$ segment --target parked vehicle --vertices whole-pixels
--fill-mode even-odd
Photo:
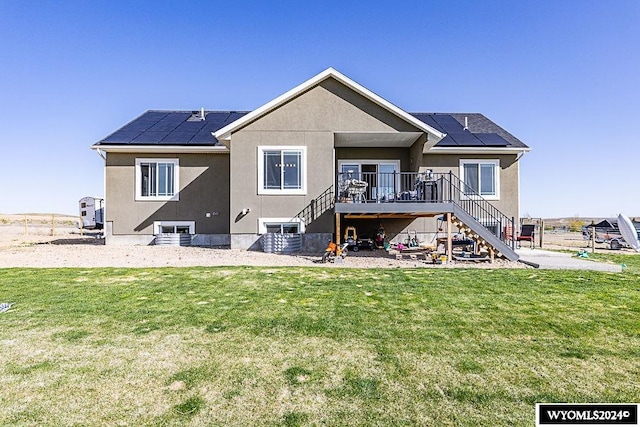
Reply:
[[[584,239],[590,241],[592,238],[591,234],[593,229],[595,229],[595,239],[596,243],[608,243],[611,250],[618,250],[624,247],[629,247],[629,246],[622,236],[618,226],[618,222],[617,218],[607,218],[596,224],[583,226],[582,229],[582,234]],[[633,223],[640,237],[640,222],[633,221]]]

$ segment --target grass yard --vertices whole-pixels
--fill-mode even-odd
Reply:
[[[15,302],[13,309],[0,315],[0,425],[233,425],[242,426],[351,425],[518,425],[533,426],[535,402],[638,402],[640,397],[640,257],[629,257],[624,274],[572,271],[424,269],[362,270],[310,268],[266,268],[250,267],[131,269],[0,269],[0,302]]]

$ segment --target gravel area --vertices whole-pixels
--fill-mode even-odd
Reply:
[[[155,267],[220,266],[293,266],[347,268],[530,268],[521,263],[497,260],[493,263],[483,262],[456,262],[446,265],[435,265],[424,260],[414,260],[407,258],[399,260],[382,250],[350,252],[342,264],[334,263],[319,263],[322,254],[268,254],[263,252],[195,247],[129,246],[104,246],[103,241],[91,236],[81,236],[73,229],[57,230],[56,235],[51,237],[50,228],[43,227],[39,229],[32,226],[26,235],[21,227],[11,226],[0,226],[0,268],[23,267]]]
[[[31,223],[27,233],[24,227],[16,224],[0,224],[0,268],[23,267],[168,267],[211,266],[291,266],[345,268],[532,268],[523,263],[496,260],[492,263],[486,262],[453,262],[446,265],[435,265],[423,259],[414,260],[406,257],[400,261],[382,250],[350,252],[342,264],[334,263],[318,263],[322,254],[304,254],[282,255],[251,251],[194,247],[126,246],[105,246],[102,240],[87,235],[81,236],[74,227],[56,227],[55,236],[51,236],[51,228],[44,221],[39,225]],[[587,247],[587,243],[581,237],[579,233],[545,234],[544,249],[563,249],[576,250]],[[605,244],[597,245],[596,252],[611,252]]]

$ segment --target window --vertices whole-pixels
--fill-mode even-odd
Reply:
[[[465,191],[469,194],[478,194],[489,200],[499,200],[499,173],[500,169],[499,160],[460,160],[460,173],[461,179],[469,190]]]
[[[259,234],[269,233],[305,233],[305,225],[301,218],[260,218],[258,222]]]
[[[154,221],[153,226],[153,231],[154,235],[165,233],[174,233],[195,234],[195,221]]]
[[[352,179],[364,180],[368,184],[365,196],[367,200],[381,200],[389,198],[393,198],[396,193],[400,191],[401,185],[401,176],[397,174],[400,170],[400,160],[387,159],[389,160],[338,160],[338,167],[341,180]]]
[[[258,194],[306,194],[306,147],[265,147],[258,147]]]
[[[136,200],[178,200],[178,192],[179,184],[178,179],[179,173],[179,163],[178,159],[136,159]]]

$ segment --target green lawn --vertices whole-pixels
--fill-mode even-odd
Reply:
[[[0,315],[0,425],[189,425],[287,426],[304,425],[533,425],[535,402],[637,402],[640,395],[640,269],[631,256],[623,274],[574,271],[423,269],[362,270],[310,268],[52,269],[0,269],[0,302],[15,302],[14,308]]]

